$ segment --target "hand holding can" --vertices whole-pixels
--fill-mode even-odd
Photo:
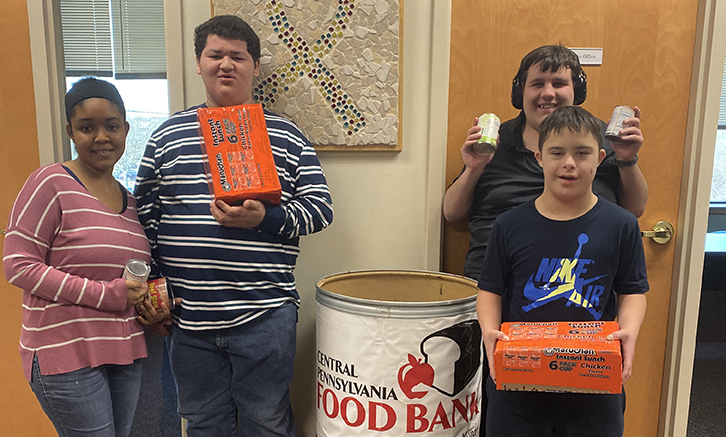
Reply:
[[[483,113],[478,119],[478,124],[481,128],[481,137],[475,144],[471,145],[474,152],[480,155],[490,155],[496,151],[498,134],[500,125],[500,120],[494,113]]]
[[[145,261],[137,259],[131,259],[126,263],[122,277],[128,281],[134,281],[140,284],[136,286],[127,282],[127,304],[132,305],[139,303],[145,299],[147,294],[146,289],[144,286],[150,272],[150,266]]]
[[[130,259],[125,266],[124,272],[122,276],[124,279],[137,281],[142,283],[146,282],[151,270],[149,265],[145,261],[138,259]]]
[[[605,133],[605,138],[612,142],[620,142],[621,140],[619,133],[623,128],[623,122],[627,119],[635,116],[635,111],[631,108],[627,106],[616,106],[614,110]]]
[[[150,302],[154,309],[159,310],[161,309],[161,303],[164,302],[169,310],[172,310],[175,306],[175,304],[171,287],[166,278],[162,278],[164,277],[148,281],[149,295]]]

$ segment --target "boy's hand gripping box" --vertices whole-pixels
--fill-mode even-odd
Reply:
[[[281,198],[281,186],[278,178],[265,121],[263,109],[260,104],[252,104],[238,106],[197,109],[197,115],[203,140],[202,149],[211,194],[216,199],[220,199],[231,205],[240,205],[247,199],[256,199],[272,205],[279,205]]]
[[[494,360],[497,389],[519,391],[544,391],[590,393],[620,393],[622,389],[622,358],[619,340],[607,341],[606,336],[620,329],[617,322],[524,322],[520,323],[502,323],[501,330],[509,337],[509,341],[498,341],[495,349]]]

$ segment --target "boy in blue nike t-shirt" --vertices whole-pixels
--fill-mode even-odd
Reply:
[[[490,365],[490,377],[485,385],[489,401],[486,414],[486,437],[513,436],[623,436],[625,394],[590,394],[498,391],[494,383],[493,353],[497,342],[509,340],[499,329],[502,322],[585,321],[619,321],[620,330],[611,335],[611,339],[620,339],[623,358],[622,377],[624,383],[631,375],[636,341],[645,313],[648,284],[641,236],[637,220],[630,212],[592,193],[592,183],[598,166],[604,157],[598,120],[586,110],[576,105],[556,109],[543,122],[540,129],[539,150],[535,155],[544,172],[544,191],[539,197],[499,216],[492,230],[478,287],[477,312]]]

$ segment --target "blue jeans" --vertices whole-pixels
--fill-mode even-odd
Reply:
[[[36,357],[33,362],[31,387],[44,411],[54,425],[60,437],[128,437],[131,428],[140,390],[142,371],[141,359],[129,365],[105,365],[94,368],[84,368],[68,373],[53,375],[42,375]]]
[[[189,437],[268,436],[296,436],[296,431],[289,398],[289,387],[292,379],[296,337],[297,307],[290,303],[268,312],[257,319],[238,327],[218,330],[192,331],[180,329],[176,326],[172,327],[170,362],[177,385],[179,401],[179,415],[187,420],[187,433]]]

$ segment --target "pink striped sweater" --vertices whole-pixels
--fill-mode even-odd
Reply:
[[[127,191],[127,207],[120,213],[112,211],[94,197],[58,163],[35,170],[30,176],[18,195],[9,216],[4,245],[3,263],[7,281],[23,290],[23,319],[20,338],[20,350],[25,376],[30,381],[33,356],[37,355],[42,374],[58,374],[105,364],[128,364],[147,355],[142,325],[137,321],[134,306],[126,307],[127,295],[125,280],[121,279],[126,261],[133,258],[151,261],[148,241],[138,220],[134,197]]]

